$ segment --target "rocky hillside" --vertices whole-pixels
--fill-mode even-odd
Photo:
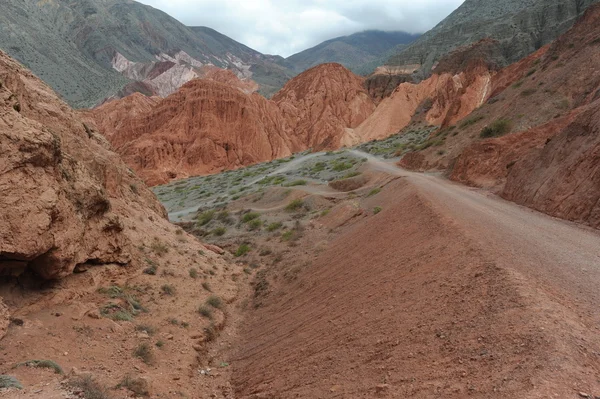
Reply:
[[[339,64],[323,64],[297,76],[270,100],[244,89],[245,84],[231,74],[226,77],[223,72],[211,77],[191,81],[164,100],[147,98],[139,94],[105,104],[85,114],[105,135],[123,159],[151,185],[159,184],[191,175],[214,173],[288,156],[295,152],[310,149],[335,149],[341,146],[355,144],[362,141],[351,132],[373,112],[375,105],[363,85],[363,80]]]
[[[420,70],[422,76],[428,76],[436,62],[442,57],[458,47],[470,44],[486,38],[491,38],[499,41],[504,65],[515,62],[547,44],[568,30],[589,5],[597,0],[466,0],[461,6],[434,28],[423,35],[408,47],[389,59],[386,64],[408,70]]]
[[[132,395],[168,397],[175,388],[183,397],[210,396],[228,384],[227,369],[207,382],[198,378],[200,368],[216,367],[209,359],[222,356],[211,345],[222,346],[219,335],[229,336],[234,328],[235,308],[226,309],[236,298],[236,278],[244,279],[218,253],[220,249],[205,245],[168,222],[164,208],[138,177],[110,150],[107,140],[86,123],[44,83],[0,50],[0,294],[0,338],[3,350],[0,368],[0,396],[14,398],[42,397],[47,398],[126,398]],[[201,317],[196,311],[210,296],[215,306],[210,319]]]
[[[318,45],[286,58],[285,63],[296,72],[302,72],[314,66],[324,63],[339,63],[356,73],[371,72],[363,68],[364,65],[379,61],[381,57],[396,48],[412,42],[420,36],[399,31],[393,32],[370,30],[328,40]]]
[[[467,184],[490,189],[511,200],[534,208],[549,214],[589,224],[596,227],[600,226],[598,202],[600,198],[598,161],[598,112],[600,105],[600,73],[594,66],[598,61],[600,41],[600,5],[594,5],[588,9],[580,21],[570,30],[553,43],[521,61],[493,74],[483,100],[484,105],[457,123],[446,121],[445,127],[430,139],[430,147],[407,155],[402,162],[404,166],[416,169],[447,169],[453,179]]]
[[[125,95],[135,91],[168,95],[190,79],[198,76],[196,69],[208,64],[231,69],[241,78],[254,79],[264,86],[263,91],[268,94],[273,92],[275,87],[281,87],[291,74],[272,60],[207,28],[188,28],[163,12],[130,0],[73,1],[67,0],[39,1],[38,0],[4,1],[0,21],[0,47],[28,67],[71,104],[78,107],[92,106],[122,90],[131,81],[144,83],[125,88],[119,95]]]

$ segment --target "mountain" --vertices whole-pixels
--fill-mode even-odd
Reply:
[[[301,72],[319,64],[332,62],[339,63],[356,73],[365,72],[363,64],[379,63],[381,57],[391,51],[396,52],[398,47],[411,43],[420,36],[399,31],[389,32],[373,30],[369,30],[328,40],[318,45],[288,57],[285,61],[288,66],[297,72]]]
[[[423,35],[405,49],[390,58],[385,65],[394,66],[399,70],[409,72],[420,70],[423,76],[428,76],[435,63],[442,57],[458,47],[470,44],[486,38],[490,38],[499,41],[499,47],[503,55],[503,66],[517,61],[545,45],[567,31],[590,4],[597,2],[597,0],[466,0],[461,6],[434,28]]]
[[[307,149],[333,149],[360,141],[350,132],[375,110],[373,102],[363,85],[363,80],[339,64],[324,64],[310,69],[291,80],[270,100],[244,89],[245,85],[228,70],[209,78],[195,79],[164,99],[149,98],[137,93],[122,99],[108,102],[84,114],[107,138],[126,163],[141,175],[147,184],[153,185],[165,183],[175,178],[220,172],[288,156]]]
[[[0,47],[29,68],[58,92],[63,98],[76,107],[90,107],[122,90],[121,96],[136,91],[152,94],[168,95],[189,80],[201,74],[198,69],[207,65],[231,69],[241,78],[250,79],[254,77],[253,67],[259,81],[264,83],[263,92],[271,93],[293,75],[275,63],[276,57],[265,56],[207,28],[189,28],[163,12],[131,0],[54,0],[50,1],[25,0],[21,1],[4,1],[0,21]]]

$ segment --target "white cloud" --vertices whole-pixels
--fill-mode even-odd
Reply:
[[[264,53],[288,56],[317,44],[328,39],[368,29],[391,30],[400,30],[412,33],[422,33],[433,27],[461,4],[465,0],[217,0],[138,0],[141,2],[162,10],[186,24],[192,26],[208,26],[236,40]]]

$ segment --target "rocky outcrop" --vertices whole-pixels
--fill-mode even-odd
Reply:
[[[588,6],[598,1],[596,0],[532,0],[528,1],[516,0],[466,0],[461,6],[439,24],[389,60],[388,65],[396,66],[417,65],[422,76],[428,76],[437,62],[443,57],[458,47],[470,44],[486,38],[496,39],[501,43],[502,66],[513,63],[544,46],[567,31],[583,13]]]
[[[17,274],[26,269],[32,270],[45,279],[56,279],[72,273],[76,266],[85,263],[101,264],[106,263],[129,264],[132,260],[133,246],[129,234],[128,219],[134,216],[164,220],[165,212],[154,196],[108,147],[106,140],[87,125],[43,83],[4,53],[0,51],[0,192],[0,274]]]
[[[324,64],[308,70],[290,81],[273,97],[273,101],[277,104],[295,137],[306,147],[314,150],[333,149],[355,144],[361,141],[351,130],[364,121],[375,109],[374,103],[364,88],[362,79],[355,75],[339,64]]]
[[[5,336],[9,326],[10,322],[10,317],[9,310],[7,307],[3,302],[1,296],[0,298],[0,340]]]
[[[300,140],[293,135],[276,104],[257,94],[247,94],[235,86],[206,79],[196,79],[186,84],[174,94],[161,101],[147,112],[128,120],[119,126],[109,126],[106,135],[127,164],[142,176],[147,183],[152,185],[167,182],[172,179],[192,175],[212,173],[287,156],[304,148]],[[99,126],[106,128],[104,106],[95,111]],[[118,102],[109,106],[121,108]]]
[[[413,80],[410,74],[396,74],[390,71],[386,73],[384,72],[374,74],[365,79],[364,86],[376,105],[378,105],[381,101],[390,96],[400,84],[408,82],[412,84]]]

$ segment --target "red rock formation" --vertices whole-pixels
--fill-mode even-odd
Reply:
[[[246,94],[234,86],[203,79],[198,79],[187,83],[180,90],[163,100],[150,111],[131,120],[115,134],[107,134],[117,152],[121,154],[126,163],[139,173],[148,184],[158,184],[167,182],[171,179],[200,174],[212,173],[287,156],[304,148],[291,134],[276,105],[258,94]],[[102,115],[97,116],[103,126]]]
[[[352,73],[341,65],[332,63],[320,65],[310,69],[288,82],[273,98],[281,110],[294,135],[308,148],[319,149],[335,149],[342,146],[356,144],[361,140],[351,132],[350,128],[356,127],[366,119],[373,111],[375,107],[371,98],[364,88],[362,79]]]
[[[129,218],[152,218],[166,224],[164,209],[149,190],[120,160],[117,155],[108,150],[105,139],[84,125],[77,115],[42,82],[0,50],[0,192],[0,274],[14,274],[29,268],[45,279],[59,278],[71,273],[77,265],[87,262],[128,264],[132,259],[133,244],[130,235]]]

